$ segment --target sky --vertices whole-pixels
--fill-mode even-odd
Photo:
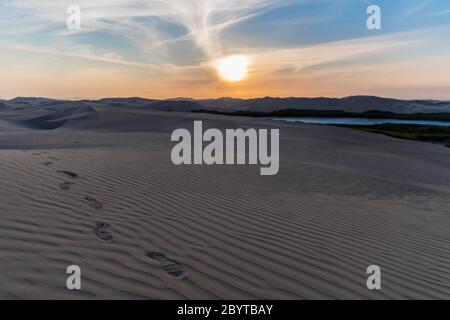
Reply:
[[[229,96],[246,98],[267,96],[340,97],[351,95],[374,95],[410,99],[450,99],[450,0],[164,0],[0,0],[0,99],[9,99],[18,96],[34,96],[69,99],[115,97],[173,98],[178,97],[209,98]],[[245,57],[247,75],[238,81],[228,81],[217,68],[219,61],[234,56]],[[381,8],[381,29],[370,30],[367,26],[367,7],[372,4]],[[77,5],[81,11],[80,29],[71,30],[67,26],[67,19],[72,15],[66,11],[70,5]]]

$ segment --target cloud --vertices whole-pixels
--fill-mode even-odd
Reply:
[[[413,32],[403,32],[397,34],[363,38],[332,42],[298,48],[281,48],[264,51],[258,51],[250,49],[245,53],[250,56],[252,60],[258,62],[254,69],[259,72],[268,73],[278,70],[276,74],[281,75],[285,74],[290,75],[295,74],[292,70],[298,71],[320,69],[319,67],[325,65],[331,65],[338,62],[348,61],[348,65],[352,65],[352,61],[368,60],[372,57],[378,55],[387,56],[395,50],[403,50],[419,45],[423,38],[417,38],[417,34]],[[290,72],[285,72],[287,67]]]
[[[442,10],[437,12],[431,13],[430,16],[441,16],[445,15],[450,14],[450,8],[448,9]]]
[[[109,95],[107,81],[113,83],[109,89],[114,93],[151,96],[191,95],[200,96],[230,95],[247,96],[278,94],[283,95],[311,94],[322,91],[334,95],[343,92],[349,93],[362,84],[367,72],[379,75],[379,83],[393,78],[392,70],[398,70],[397,78],[405,83],[414,77],[422,84],[431,83],[434,78],[445,84],[445,77],[448,73],[448,58],[438,55],[448,51],[446,37],[448,27],[434,17],[418,14],[423,11],[443,15],[449,12],[432,0],[411,0],[411,7],[384,0],[346,0],[336,4],[334,0],[80,0],[0,0],[0,64],[11,76],[2,88],[11,94],[36,92],[45,86],[47,94],[60,87],[59,96],[83,96],[87,87],[86,82],[77,86],[77,81],[70,82],[70,88],[64,89],[64,84],[71,74],[79,72],[76,79],[89,75],[90,83],[105,82],[100,95]],[[213,61],[225,54],[245,54],[251,59],[250,78],[239,85],[224,84],[216,75]],[[366,12],[363,3],[382,4],[385,29],[379,33],[368,33],[365,22]],[[82,30],[73,32],[66,29],[67,6],[78,3],[82,11]],[[419,32],[424,26],[433,25],[435,19],[440,29]],[[394,65],[401,57],[405,60],[400,69]],[[46,76],[46,82],[34,77],[40,72]],[[405,14],[414,15],[421,19],[405,19]],[[419,66],[420,62],[429,67],[429,73]],[[87,95],[97,95],[92,88]],[[296,92],[300,86],[304,91]]]
[[[412,16],[424,11],[427,8],[435,1],[433,0],[422,0],[420,2],[409,6],[407,10],[405,12],[405,16]]]
[[[289,2],[288,0],[187,0],[180,1],[172,0],[138,0],[130,2],[129,0],[79,0],[75,1],[57,0],[4,0],[0,22],[0,35],[14,35],[38,33],[43,37],[67,38],[71,41],[76,41],[72,33],[65,30],[66,10],[70,4],[75,3],[80,6],[82,14],[82,33],[104,32],[128,40],[144,52],[163,47],[178,41],[189,41],[199,48],[206,58],[219,57],[222,53],[220,34],[223,30],[258,14],[269,8],[282,5]],[[164,23],[172,29],[179,28],[184,30],[183,34],[175,36],[160,26]],[[148,19],[153,19],[161,23],[148,24]]]

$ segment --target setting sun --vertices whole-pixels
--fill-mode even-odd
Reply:
[[[245,79],[247,75],[248,71],[249,61],[247,57],[239,55],[235,55],[237,56],[232,56],[223,58],[217,61],[217,69],[219,74],[221,78],[227,81],[234,82],[241,81]]]

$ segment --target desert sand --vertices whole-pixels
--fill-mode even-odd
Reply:
[[[286,123],[270,120],[185,113],[84,106],[62,108],[10,108],[0,112],[0,298],[5,299],[450,299],[450,149],[440,145],[394,139],[385,136],[339,128]],[[178,128],[191,128],[194,120],[202,120],[205,126],[220,128],[280,128],[280,173],[271,177],[259,176],[259,166],[174,166],[171,161],[171,132]],[[82,269],[82,291],[71,291],[66,288],[66,267],[77,264]],[[372,292],[366,288],[367,267],[374,264],[382,268],[382,290]]]

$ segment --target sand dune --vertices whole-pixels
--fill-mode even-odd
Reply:
[[[321,299],[450,299],[450,149],[437,145],[400,140],[346,129],[274,122],[270,120],[225,117],[195,114],[70,106],[61,110],[5,110],[0,116],[0,258],[0,298],[63,299]],[[273,177],[261,177],[256,166],[209,167],[205,166],[177,167],[170,160],[170,133],[177,128],[191,128],[195,119],[202,119],[206,127],[226,128],[245,127],[266,128],[277,127],[281,128],[280,173]],[[378,264],[383,270],[382,291],[369,291],[366,286],[366,267]],[[82,268],[82,291],[69,291],[66,287],[66,267],[76,264]]]
[[[20,116],[16,119],[10,117],[9,121],[22,126],[33,129],[44,130],[53,130],[68,124],[82,120],[91,119],[95,119],[97,115],[95,109],[89,106],[82,106],[80,107],[71,107],[60,110],[47,109],[47,111],[51,111],[50,113],[43,115],[34,115],[26,117]]]

